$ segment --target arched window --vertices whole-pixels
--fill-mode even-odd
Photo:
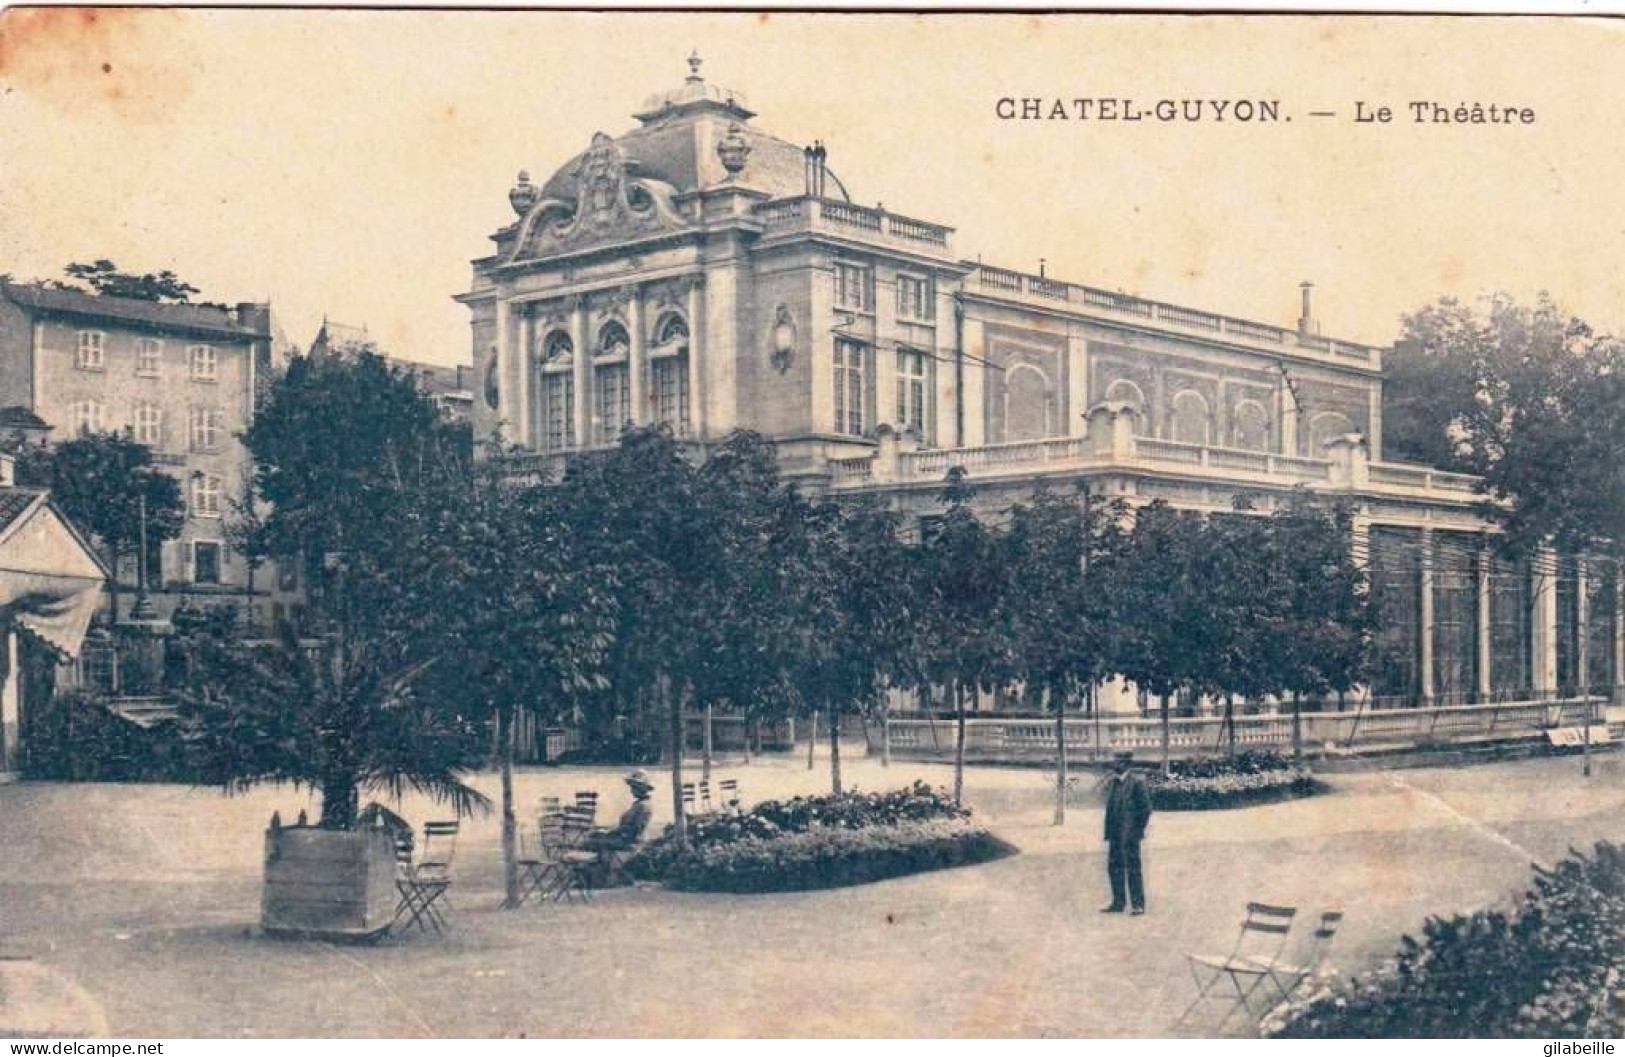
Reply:
[[[1053,402],[1048,378],[1041,370],[1028,364],[1019,364],[1007,370],[1005,380],[1005,439],[1012,442],[1039,439],[1050,436],[1053,416]]]
[[[679,313],[671,312],[662,316],[657,323],[654,333],[653,348],[653,354],[687,352],[690,333],[686,320]]]
[[[1232,447],[1253,451],[1267,451],[1269,446],[1269,424],[1268,413],[1259,402],[1251,400],[1240,400],[1233,411],[1230,443]]]
[[[650,357],[651,394],[649,398],[653,408],[655,422],[667,424],[676,436],[686,436],[690,428],[689,343],[689,328],[683,317],[675,312],[662,316],[657,322]]]
[[[1194,390],[1183,390],[1174,397],[1172,404],[1171,440],[1182,443],[1206,445],[1210,443],[1210,430],[1208,404],[1205,398]]]
[[[541,354],[541,364],[546,365],[568,363],[573,355],[573,342],[567,333],[561,330],[555,330],[546,335],[543,342]]]
[[[537,402],[533,416],[543,451],[558,451],[574,448],[576,444],[573,373],[570,368],[573,358],[573,343],[567,332],[555,330],[545,335],[534,365],[540,376],[533,390]]]
[[[1110,384],[1105,393],[1105,400],[1130,404],[1137,411],[1134,428],[1137,435],[1146,435],[1149,431],[1149,419],[1147,402],[1141,389],[1135,382],[1125,379],[1119,379]]]
[[[1339,412],[1321,412],[1312,419],[1310,425],[1308,454],[1315,458],[1322,458],[1326,456],[1325,447],[1326,443],[1334,438],[1357,432],[1352,422],[1346,415]]]
[[[599,356],[625,356],[630,350],[630,340],[625,327],[616,321],[610,321],[604,325],[600,331],[599,340]]]

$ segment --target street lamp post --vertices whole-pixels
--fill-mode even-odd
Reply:
[[[137,598],[131,610],[131,619],[137,621],[151,621],[156,619],[157,614],[148,592],[148,552],[146,499],[144,491],[138,497],[138,550],[136,566],[137,570],[138,590]]]

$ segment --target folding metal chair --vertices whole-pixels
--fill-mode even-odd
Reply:
[[[396,841],[396,889],[399,897],[394,917],[389,925],[392,931],[398,924],[403,929],[409,929],[415,925],[422,932],[443,933],[446,923],[442,904],[452,884],[449,874],[449,862],[435,865],[445,868],[438,872],[423,873],[424,862],[414,865],[412,858],[412,843],[410,833]]]
[[[695,806],[696,800],[696,792],[694,783],[683,783],[681,787],[681,795],[685,816],[693,816],[696,812]]]
[[[741,809],[738,779],[722,779],[719,783],[719,790],[721,805],[724,810],[737,812]]]
[[[590,901],[590,874],[599,861],[597,854],[587,847],[588,839],[593,829],[593,817],[589,809],[577,805],[565,806],[559,820],[560,843],[557,858],[559,865],[558,881],[554,889],[554,897],[568,899],[578,894],[584,901]]]
[[[538,798],[537,805],[537,817],[544,817],[550,814],[559,814],[562,810],[560,798],[555,796],[543,796]]]
[[[432,877],[441,876],[449,878],[460,828],[459,821],[431,821],[425,823],[422,849],[416,872],[419,876]]]
[[[714,811],[711,794],[711,782],[707,779],[703,779],[698,782],[698,802],[700,813],[709,814]]]
[[[1238,1009],[1245,1008],[1256,1020],[1273,1002],[1256,1011],[1252,1005],[1252,995],[1269,979],[1270,971],[1264,963],[1279,959],[1285,946],[1297,908],[1252,902],[1246,905],[1246,914],[1234,946],[1228,955],[1189,954],[1188,958],[1198,991],[1197,996],[1175,1022],[1181,1022],[1204,1000],[1221,980],[1229,980],[1235,993],[1232,1003],[1219,1023],[1221,1028]],[[1217,999],[1230,999],[1230,991],[1211,996]]]
[[[596,816],[599,794],[594,789],[585,791],[576,791],[575,796],[575,806],[579,809],[586,809],[589,821],[595,820]]]
[[[563,822],[561,813],[543,814],[538,820],[537,839],[533,847],[526,839],[523,830],[518,833],[519,853],[516,861],[520,871],[518,899],[515,906],[521,906],[533,896],[545,899],[558,879],[560,868],[557,853],[562,844]]]
[[[1319,924],[1312,933],[1307,949],[1294,962],[1279,958],[1259,958],[1256,963],[1267,971],[1269,982],[1278,995],[1277,1001],[1285,1001],[1307,979],[1321,969],[1325,962],[1344,915],[1342,911],[1326,911],[1321,914]]]

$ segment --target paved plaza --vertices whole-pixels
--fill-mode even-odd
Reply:
[[[307,802],[290,790],[263,790],[239,797],[175,786],[13,784],[0,791],[0,957],[27,955],[29,962],[0,961],[0,1035],[27,996],[53,993],[40,974],[73,993],[70,1003],[120,1036],[975,1035],[1129,1036],[1212,1033],[1216,1016],[1175,1024],[1193,989],[1182,957],[1188,950],[1227,949],[1246,899],[1348,911],[1333,961],[1344,971],[1369,966],[1426,916],[1503,901],[1527,882],[1528,865],[1621,833],[1625,761],[1603,757],[1589,781],[1573,758],[1329,775],[1335,791],[1321,798],[1219,813],[1157,815],[1145,845],[1152,912],[1144,919],[1096,913],[1106,899],[1099,807],[1075,807],[1065,828],[1050,826],[1050,776],[1039,770],[973,768],[967,775],[968,801],[1021,854],[994,863],[841,890],[757,896],[687,894],[640,887],[603,893],[589,905],[546,905],[501,911],[498,825],[494,816],[469,822],[459,845],[451,933],[359,947],[268,940],[256,934],[262,829],[273,808],[291,820]],[[804,759],[777,758],[717,769],[740,780],[748,800],[827,789],[826,765],[808,773]],[[615,769],[523,771],[517,781],[520,804],[586,787],[605,791],[601,815],[618,813],[627,794]],[[951,778],[945,766],[849,761],[848,780],[868,790]],[[669,800],[660,775],[655,828],[668,820]],[[414,801],[405,810],[416,823],[439,813]]]

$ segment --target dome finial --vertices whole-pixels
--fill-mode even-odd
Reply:
[[[699,72],[703,61],[699,55],[697,49],[694,49],[686,60],[691,72],[687,79],[688,83],[700,83],[703,79]]]

